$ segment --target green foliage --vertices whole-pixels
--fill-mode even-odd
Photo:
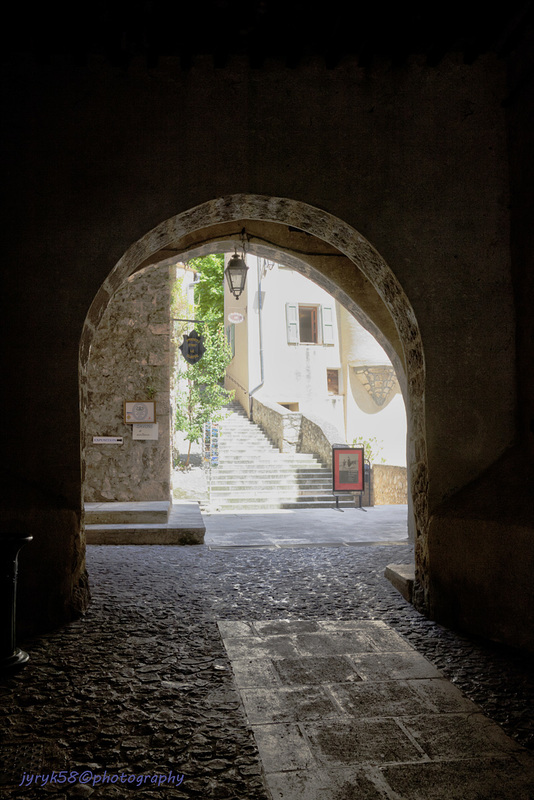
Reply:
[[[378,460],[383,448],[383,441],[378,441],[376,437],[371,437],[367,439],[361,436],[353,439],[353,446],[364,446],[364,459],[370,462],[370,464],[379,463],[385,463],[385,458],[380,458],[380,461]]]
[[[187,302],[184,295],[184,281],[183,277],[177,277],[174,282],[171,288],[171,318],[185,318],[188,312],[187,306]]]
[[[184,334],[192,328],[192,323],[183,320],[191,318],[193,312],[188,303],[186,295],[184,291],[184,277],[177,277],[171,287],[171,319],[173,320],[172,331],[172,338],[175,349],[181,342]]]
[[[145,391],[147,396],[149,400],[151,400],[156,396],[157,392],[158,391],[156,386],[149,380],[146,385],[145,387]]]
[[[224,418],[223,407],[234,398],[234,392],[227,390],[221,385],[225,371],[232,358],[231,351],[224,334],[223,326],[219,325],[213,333],[209,326],[203,326],[203,334],[205,351],[201,359],[195,364],[189,364],[181,358],[176,376],[182,388],[178,391],[176,402],[175,430],[182,432],[190,445],[199,442],[202,436],[204,423],[210,420],[219,421]]]
[[[206,322],[212,334],[216,334],[218,326],[224,323],[224,256],[215,254],[193,259],[188,262],[188,266],[199,272],[199,280],[195,287],[195,304],[197,318]]]

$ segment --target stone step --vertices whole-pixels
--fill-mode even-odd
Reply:
[[[280,453],[276,450],[271,452],[264,452],[255,448],[249,448],[241,450],[226,450],[223,448],[218,451],[219,460],[229,463],[237,458],[250,464],[277,463],[288,466],[315,466],[324,467],[323,463],[318,459],[309,456],[299,457],[299,455],[285,454]]]
[[[218,466],[223,466],[230,469],[233,465],[241,464],[245,464],[252,469],[258,469],[263,471],[267,468],[273,468],[294,471],[302,471],[331,472],[331,470],[319,461],[314,461],[310,462],[298,460],[293,461],[280,457],[261,459],[263,458],[245,458],[237,456],[229,457],[219,455],[218,460]]]
[[[246,419],[236,423],[231,420],[227,420],[226,422],[222,422],[219,431],[219,436],[226,436],[228,432],[235,433],[245,436],[252,436],[259,439],[264,439],[268,443],[270,440],[266,433],[260,428],[250,428],[249,426],[255,424],[252,422],[248,422]]]
[[[167,524],[171,504],[165,501],[141,502],[109,502],[85,503],[85,518],[86,524]]]
[[[255,424],[245,421],[237,425],[230,422],[222,423],[219,433],[221,438],[226,438],[230,435],[234,435],[253,438],[261,439],[272,444],[272,442],[265,432],[258,427],[254,428],[250,428],[249,426]]]
[[[385,569],[384,575],[401,594],[407,602],[412,603],[413,587],[415,580],[415,564],[388,564]]]
[[[234,462],[231,468],[225,465],[221,466],[212,466],[211,471],[212,478],[214,479],[218,476],[229,476],[235,479],[254,476],[260,478],[268,479],[291,480],[313,480],[332,481],[332,475],[331,470],[316,468],[303,469],[301,468],[287,468],[269,465],[267,468],[252,467],[248,468],[244,467],[238,462]]]
[[[247,460],[236,456],[231,458],[218,459],[218,463],[213,467],[223,469],[237,469],[241,466],[249,472],[254,471],[265,473],[269,471],[277,471],[292,472],[296,471],[303,472],[321,472],[325,474],[330,471],[322,465],[317,463],[288,462],[283,460]]]
[[[263,487],[255,486],[248,486],[241,484],[235,484],[230,486],[211,486],[211,494],[219,497],[224,496],[271,496],[276,495],[280,496],[297,495],[310,496],[311,494],[320,495],[325,495],[332,494],[332,486],[322,487],[312,487],[304,489],[292,486],[288,487],[271,485]]]
[[[222,510],[240,510],[298,508],[328,508],[336,505],[332,492],[332,473],[314,454],[300,453],[282,453],[256,424],[250,421],[241,407],[232,405],[228,408],[233,412],[220,426],[218,465],[212,467],[208,477],[210,489],[210,500],[203,501],[202,508],[214,508]],[[346,504],[350,506],[354,502],[351,498]]]
[[[283,458],[284,459],[294,459],[300,461],[304,460],[320,461],[315,455],[307,453],[291,452],[280,452],[278,448],[270,445],[260,448],[260,452],[269,455]],[[242,453],[250,455],[250,447],[257,447],[256,443],[237,442],[223,442],[219,439],[219,451]]]
[[[270,480],[266,479],[262,481],[261,486],[271,490],[275,489],[320,491],[321,492],[332,490],[332,481],[292,481],[282,482],[278,479],[274,478]],[[211,485],[212,489],[217,491],[230,490],[236,487],[238,488],[243,486],[243,481],[238,479],[232,481],[224,478],[216,481],[211,480]],[[257,491],[259,486],[255,486],[251,491]]]
[[[259,466],[243,467],[242,462],[232,462],[231,466],[226,464],[213,465],[211,469],[212,478],[219,474],[229,475],[237,478],[245,476],[264,476],[266,477],[279,475],[292,476],[305,479],[312,478],[317,478],[325,480],[331,479],[331,471],[325,468],[310,467],[309,469],[301,467],[293,468],[281,465],[268,465],[264,467]]]
[[[230,427],[221,429],[219,437],[220,441],[227,441],[233,438],[235,441],[259,441],[267,446],[274,446],[273,442],[259,430],[249,430],[245,428],[237,427],[233,428]],[[255,423],[242,423],[245,425],[250,425]]]
[[[284,476],[277,474],[256,475],[252,476],[248,472],[246,476],[241,473],[237,473],[233,475],[226,473],[222,473],[214,475],[212,471],[211,482],[211,486],[231,486],[235,485],[242,486],[244,477],[256,479],[255,488],[258,486],[288,486],[304,488],[311,488],[332,487],[332,481],[330,476],[295,476],[291,474]]]
[[[324,472],[331,471],[319,463],[296,461],[289,461],[282,459],[249,459],[243,458],[238,455],[223,458],[219,455],[217,466],[227,468],[231,468],[237,465],[246,465],[246,469],[254,469],[265,472],[269,469],[280,469],[293,471],[297,470],[308,471],[322,471]]]
[[[211,485],[211,495],[220,497],[223,496],[275,496],[273,495],[281,496],[296,495],[300,496],[321,495],[332,495],[332,485],[307,487],[275,485],[245,487],[241,484],[237,484],[229,485]]]
[[[159,523],[148,523],[140,521],[127,523],[119,523],[85,524],[86,544],[105,545],[144,545],[148,544],[169,545],[187,545],[204,544],[205,526],[201,513],[199,504],[195,502],[178,502],[171,505],[167,521]],[[124,504],[130,506],[136,504]]]
[[[211,469],[211,482],[212,486],[225,484],[239,485],[244,484],[250,485],[252,478],[259,484],[270,486],[274,484],[278,486],[332,486],[332,476],[327,474],[296,475],[292,472],[285,473],[272,471],[273,472],[244,472],[238,471],[228,472],[226,469],[219,472],[215,469]]]
[[[234,444],[250,442],[259,442],[262,447],[277,449],[272,441],[260,434],[248,434],[241,431],[223,431],[219,437],[219,441],[227,443],[232,439]]]
[[[233,511],[287,509],[305,509],[336,508],[335,499],[330,498],[329,500],[323,500],[313,501],[309,500],[297,501],[283,501],[273,502],[269,500],[262,501],[260,498],[255,501],[248,502],[244,500],[236,503],[226,501],[222,502],[213,501],[212,503],[205,502],[201,504],[201,509],[206,512],[215,508],[222,511]],[[354,507],[354,500],[349,501],[343,500],[339,500],[339,508]]]
[[[266,448],[277,449],[273,443],[266,437],[259,434],[250,433],[250,434],[239,431],[226,431],[220,433],[219,440],[220,442],[229,443],[232,436],[234,439],[234,444],[253,442],[258,442]]]

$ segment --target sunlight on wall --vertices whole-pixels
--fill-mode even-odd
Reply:
[[[227,371],[227,387],[236,390],[236,398],[248,410],[249,398],[254,395],[323,420],[338,428],[340,440],[351,444],[355,437],[377,438],[378,461],[398,466],[406,466],[406,413],[400,389],[390,361],[380,345],[329,293],[300,273],[249,254],[247,260],[249,270],[244,294],[236,301],[225,288],[225,315],[228,335],[235,344],[235,356]],[[245,320],[231,329],[228,314],[238,310]],[[389,390],[384,392],[384,377],[389,380]]]

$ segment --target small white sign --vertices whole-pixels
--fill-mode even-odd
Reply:
[[[155,401],[125,401],[124,406],[124,422],[128,424],[137,423],[154,423],[156,418]]]
[[[158,440],[159,436],[159,423],[140,424],[134,423],[132,426],[133,440]]]
[[[245,318],[243,314],[239,312],[232,312],[228,314],[227,318],[229,322],[236,324],[242,323],[243,322]]]
[[[111,436],[93,436],[93,444],[123,444],[123,437]]]

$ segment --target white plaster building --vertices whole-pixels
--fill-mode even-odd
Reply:
[[[338,429],[341,442],[352,443],[356,437],[376,438],[383,448],[378,459],[397,466],[406,466],[406,417],[404,403],[393,367],[382,347],[347,311],[322,288],[298,272],[247,253],[248,274],[245,290],[239,299],[235,300],[225,284],[225,326],[235,355],[227,370],[226,387],[236,391],[236,398],[249,413],[250,397],[262,398],[326,421]],[[238,313],[244,320],[236,324],[232,319]]]

